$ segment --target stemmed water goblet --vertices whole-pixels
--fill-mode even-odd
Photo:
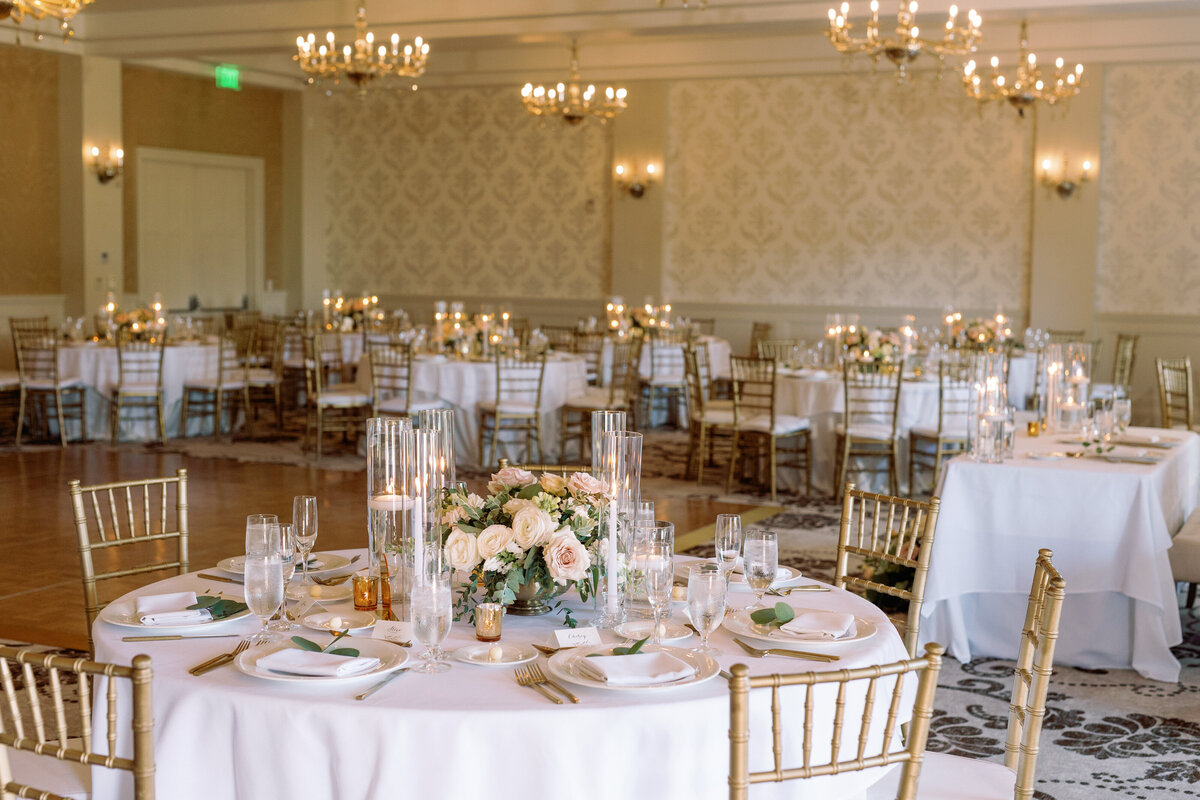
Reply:
[[[661,635],[663,611],[669,608],[673,584],[672,548],[666,543],[642,540],[636,543],[631,559],[633,573],[643,586],[653,617],[653,625],[650,642],[655,645],[661,645]]]
[[[740,514],[719,514],[716,519],[715,530],[715,559],[726,579],[735,568],[737,560],[741,555],[743,534]]]
[[[752,608],[764,608],[763,596],[774,582],[778,568],[778,538],[775,532],[764,530],[750,530],[745,533],[744,550],[744,573],[747,584],[755,592],[756,600]]]
[[[310,556],[316,541],[318,530],[317,497],[313,496],[295,496],[293,503],[292,525],[297,548],[302,559],[303,571],[302,585],[310,584],[308,572]]]
[[[411,611],[414,637],[426,647],[421,663],[413,667],[413,671],[430,674],[444,672],[451,668],[450,664],[444,661],[440,645],[448,634],[452,623],[451,573],[440,556],[440,547],[427,547],[422,549],[423,559],[411,589]]]
[[[287,523],[277,524],[284,596],[279,613],[271,623],[271,629],[275,631],[287,631],[299,627],[287,617],[287,586],[294,576],[296,564],[296,545],[293,526]]]
[[[689,574],[687,593],[688,612],[693,625],[699,633],[701,638],[699,646],[692,649],[691,652],[708,655],[717,655],[719,651],[708,645],[709,636],[720,626],[725,616],[727,583],[724,570],[708,564],[692,565]]]

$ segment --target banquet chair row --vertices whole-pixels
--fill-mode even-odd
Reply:
[[[497,347],[494,356],[496,371],[496,391],[495,400],[480,402],[477,406],[479,417],[479,432],[478,447],[484,464],[495,463],[495,453],[502,435],[515,433],[523,439],[525,460],[543,461],[541,430],[542,397],[547,355],[544,349]],[[537,457],[532,455],[536,446]]]
[[[79,421],[80,439],[87,440],[86,387],[78,377],[63,378],[60,374],[58,353],[59,347],[58,337],[53,332],[27,331],[14,333],[18,372],[19,390],[16,444],[20,445],[27,418],[42,431],[49,432],[51,420],[56,422],[61,445],[65,447],[67,440],[66,420]]]
[[[764,462],[768,477],[766,481],[772,503],[777,499],[777,473],[780,466],[804,470],[806,493],[811,494],[811,445],[809,419],[780,413],[777,409],[777,361],[771,358],[747,358],[731,356],[731,377],[733,390],[731,442],[726,491],[731,492],[744,441],[755,459]]]
[[[629,429],[636,429],[635,397],[637,389],[638,375],[637,369],[642,339],[633,337],[611,339],[607,345],[611,362],[607,385],[588,385],[582,393],[567,398],[562,406],[561,413],[559,452],[564,459],[569,442],[578,442],[580,461],[588,459],[591,441],[591,413],[600,410],[625,410],[629,416]],[[596,349],[596,370],[598,383],[602,384],[602,350]],[[599,342],[602,349],[606,345],[602,337]]]

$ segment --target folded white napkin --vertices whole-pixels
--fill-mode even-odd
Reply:
[[[175,593],[150,595],[135,598],[135,610],[142,625],[175,625],[206,621],[212,618],[211,613],[206,609],[190,609],[186,607],[194,604],[198,601],[195,592],[179,592]]]
[[[612,685],[623,686],[654,685],[692,677],[695,673],[695,669],[669,653],[663,652],[652,652],[629,655],[585,657],[579,661],[585,670],[589,669],[595,672],[600,680]]]
[[[780,631],[790,638],[799,638],[812,640],[839,639],[852,634],[855,628],[855,617],[847,613],[818,611],[802,611],[797,613],[793,619],[780,627]]]
[[[279,673],[324,677],[346,677],[375,669],[381,664],[377,657],[351,657],[311,651],[294,648],[285,648],[259,658],[256,663],[256,667]]]
[[[830,373],[824,370],[815,369],[801,370],[802,377],[812,380],[825,380],[830,377]]]

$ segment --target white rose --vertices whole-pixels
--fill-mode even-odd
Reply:
[[[504,550],[513,539],[514,533],[513,529],[502,525],[491,525],[482,531],[478,537],[478,546],[479,556],[484,559],[490,559]]]
[[[566,487],[566,480],[560,476],[544,472],[539,481],[542,488],[547,492],[554,495],[562,495]]]
[[[465,505],[472,508],[481,509],[485,506],[485,499],[474,493],[469,493],[466,499]]]
[[[536,503],[529,499],[514,498],[506,502],[502,507],[505,512],[514,517],[522,510],[526,508],[537,508]]]
[[[602,480],[582,472],[576,472],[571,475],[566,484],[568,488],[577,493],[592,494],[603,494],[607,489],[606,483]]]
[[[488,493],[496,493],[507,488],[522,487],[534,484],[536,480],[532,473],[515,467],[507,467],[491,475],[491,480],[488,485]]]
[[[454,568],[460,570],[470,570],[481,560],[475,537],[460,530],[456,529],[447,538],[444,549],[447,561]]]
[[[554,524],[549,515],[545,512],[535,507],[522,508],[514,517],[512,525],[515,540],[521,547],[526,549],[548,542],[554,529]]]
[[[544,556],[549,574],[557,584],[565,584],[569,581],[578,581],[584,578],[591,564],[591,559],[582,543],[568,530],[561,535],[556,535],[544,549]]]
[[[456,523],[467,518],[467,513],[461,506],[455,506],[444,512],[441,519],[441,523],[448,526],[452,526]]]

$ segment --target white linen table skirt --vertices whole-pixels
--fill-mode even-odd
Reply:
[[[515,683],[511,668],[476,667],[454,661],[452,670],[438,675],[404,674],[363,702],[351,699],[374,681],[323,686],[252,679],[229,665],[195,678],[186,669],[207,657],[231,649],[236,639],[124,643],[120,637],[136,632],[97,620],[94,631],[98,659],[127,664],[137,652],[152,655],[154,671],[155,754],[158,796],[177,800],[261,800],[287,797],[366,798],[415,797],[485,797],[491,800],[522,800],[543,793],[580,800],[645,797],[673,800],[722,800],[727,797],[728,739],[728,687],[721,676],[695,687],[648,693],[571,687],[583,703],[556,705]],[[867,601],[846,591],[803,596],[805,606],[853,613],[877,625],[875,636],[839,648],[840,661],[828,664],[777,658],[750,660],[722,629],[712,636],[722,668],[749,661],[752,674],[853,668],[905,658],[902,640],[885,616]],[[754,797],[817,800],[858,796],[887,770],[757,786]],[[751,717],[752,770],[771,769],[769,691],[755,694]],[[504,621],[505,643],[546,642],[562,621],[559,615],[528,618],[509,616]],[[128,774],[95,766],[92,771],[94,800],[123,800],[131,795]],[[793,722],[785,741],[791,763],[799,763],[803,687],[791,687],[783,695]],[[133,594],[213,588],[193,573],[146,586]],[[872,714],[872,730],[880,736],[893,683],[881,680]],[[456,622],[445,645],[448,650],[474,642],[473,628]],[[863,696],[850,691],[845,712],[847,724],[861,715]],[[820,710],[816,730],[832,730],[832,693]],[[249,618],[228,623],[225,631],[250,634],[258,624]],[[853,757],[857,735],[844,737],[842,757]],[[732,605],[749,604],[752,593],[731,593]],[[96,718],[98,748],[103,748],[105,719]],[[911,708],[911,680],[901,706]],[[673,616],[682,621],[683,604],[674,603]],[[127,729],[117,751],[129,748]],[[335,614],[349,604],[327,604]],[[414,645],[409,658],[419,658],[420,645]],[[239,588],[220,584],[227,593]]]
[[[1175,449],[1147,451],[1163,457],[1159,464],[1110,463],[1099,458],[1038,460],[1028,456],[1081,449],[1050,433],[1032,439],[1018,430],[1015,460],[985,465],[960,456],[947,464],[940,489],[941,506],[922,616],[921,641],[940,641],[962,662],[976,656],[1015,657],[1034,563],[1039,548],[1050,548],[1068,589],[1055,661],[1080,667],[1131,667],[1147,678],[1176,682],[1181,667],[1169,650],[1182,639],[1168,554],[1172,536],[1200,501],[1200,436],[1186,431],[1169,432],[1182,441]],[[1131,427],[1130,436],[1145,438],[1162,431]],[[1113,455],[1138,452],[1134,447],[1117,446]]]

